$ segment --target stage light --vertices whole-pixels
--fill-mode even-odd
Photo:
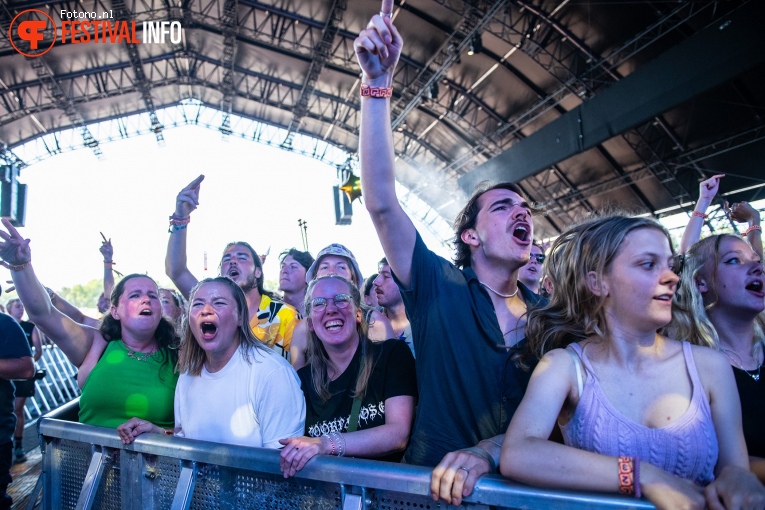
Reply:
[[[345,192],[348,197],[349,201],[352,202],[362,196],[362,194],[360,182],[360,178],[354,174],[350,174],[348,178],[344,184],[340,188],[341,191]]]
[[[472,37],[469,46],[468,55],[472,56],[476,53],[481,52],[483,48],[482,44],[481,35],[477,34]]]

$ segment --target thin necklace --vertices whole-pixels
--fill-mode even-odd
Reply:
[[[485,283],[479,280],[479,283],[492,292],[497,295],[504,298],[512,298],[518,293],[519,287],[516,287],[516,291],[510,294],[504,294],[499,292],[491,287]]]
[[[151,357],[152,357],[156,350],[151,351],[146,353],[138,351],[135,351],[126,346],[127,352],[128,357],[132,358],[138,361],[145,361]]]
[[[755,370],[748,370],[743,368],[742,360],[738,354],[734,351],[720,347],[721,351],[725,354],[734,365],[748,375],[755,381],[759,381],[761,372],[762,364],[760,363],[757,368],[755,374]],[[737,360],[732,357],[731,353],[736,356]],[[752,356],[755,362],[757,362],[756,358]]]

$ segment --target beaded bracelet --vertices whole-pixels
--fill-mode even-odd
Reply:
[[[744,237],[748,236],[750,233],[754,231],[758,231],[762,232],[762,229],[760,225],[752,225],[745,230],[742,235]]]
[[[327,434],[324,434],[320,437],[325,438],[325,437],[329,440],[331,448],[330,455],[335,455],[335,453],[336,449],[335,444],[331,436]]]
[[[635,495],[634,460],[632,457],[624,456],[618,456],[618,467],[619,493],[627,495]]]
[[[0,266],[1,264],[4,268],[5,267],[11,271],[20,271],[27,268],[31,264],[31,260],[28,261],[19,265],[16,265],[5,262],[0,262]]]
[[[691,214],[691,216],[700,217],[698,218],[707,219],[708,217],[708,215],[704,213],[700,212],[694,210]]]
[[[329,435],[332,441],[337,443],[337,456],[340,457],[344,456],[345,452],[345,440],[339,432],[333,432]]]

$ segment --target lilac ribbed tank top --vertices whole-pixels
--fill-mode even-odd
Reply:
[[[578,355],[587,373],[587,379],[581,391],[580,399],[572,418],[561,430],[565,444],[580,449],[611,456],[623,455],[637,457],[643,462],[647,462],[679,477],[690,480],[700,485],[706,485],[714,479],[714,470],[718,457],[718,444],[708,400],[700,381],[689,343],[683,342],[682,346],[687,369],[692,385],[692,395],[689,408],[679,419],[665,427],[649,428],[628,419],[608,402],[586,356],[578,343],[570,345]]]

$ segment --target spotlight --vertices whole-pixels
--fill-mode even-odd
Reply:
[[[346,193],[350,202],[352,202],[362,196],[361,188],[360,183],[360,178],[352,174],[350,175],[344,184],[340,186],[340,190]]]
[[[472,37],[469,46],[468,55],[472,56],[473,55],[482,51],[483,47],[482,44],[481,35],[477,34]]]

